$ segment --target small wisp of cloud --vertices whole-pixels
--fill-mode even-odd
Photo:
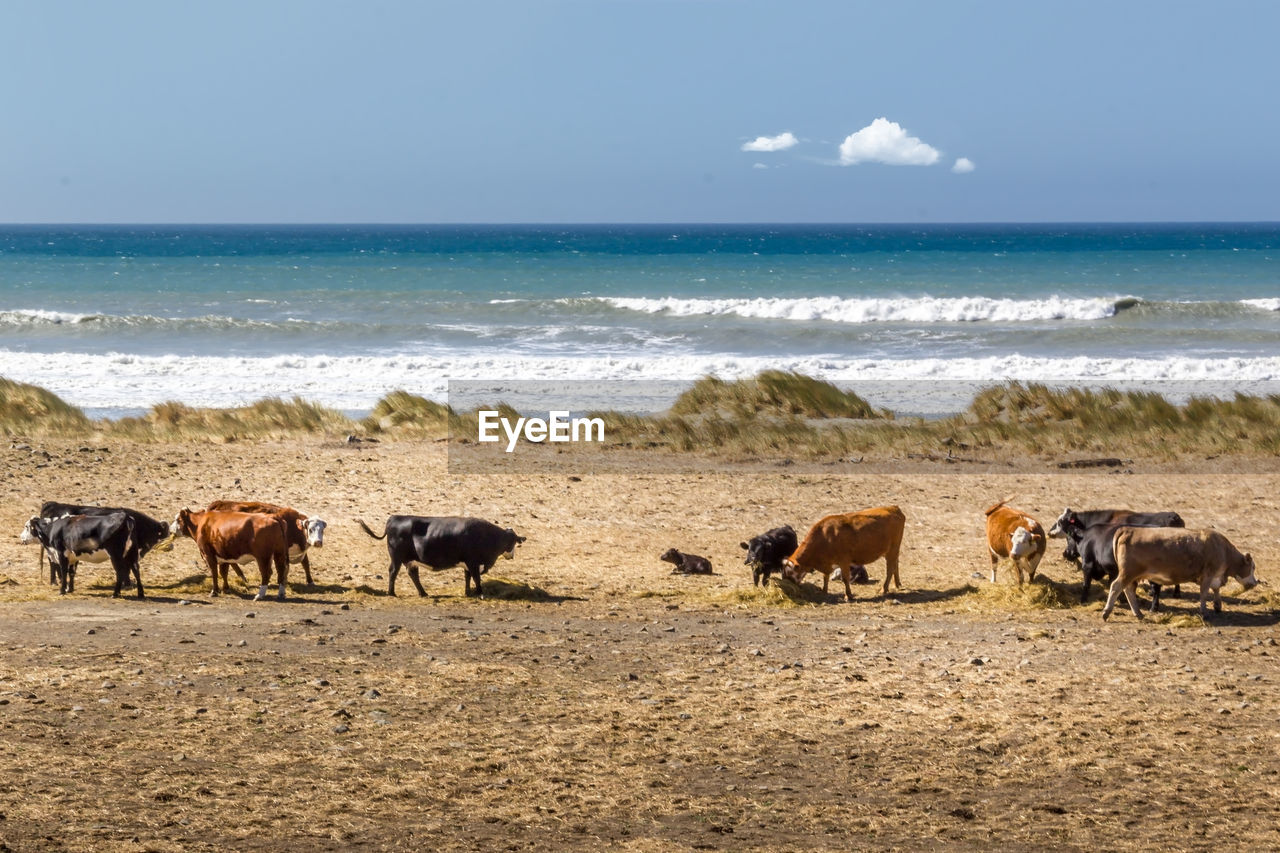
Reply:
[[[976,167],[971,159],[964,157],[960,157],[955,162],[951,169],[952,172],[958,174],[965,174],[973,172]]]
[[[916,137],[910,135],[900,124],[881,117],[874,120],[871,124],[848,136],[839,147],[841,165],[853,165],[865,162],[876,162],[891,165],[907,165],[928,166],[937,163],[941,156],[939,151]]]
[[[776,152],[785,150],[798,144],[799,140],[794,134],[788,131],[772,137],[761,136],[742,145],[740,150],[748,152]]]

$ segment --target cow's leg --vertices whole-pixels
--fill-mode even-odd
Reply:
[[[69,562],[68,568],[66,574],[66,592],[70,593],[74,592],[75,575],[78,562]]]
[[[466,573],[474,583],[476,597],[483,598],[483,592],[481,584],[481,575],[490,568],[492,564],[487,565],[479,564],[467,564],[465,570]],[[470,594],[465,588],[464,582],[464,594]]]
[[[275,558],[278,585],[277,600],[284,601],[286,596],[286,586],[288,567],[287,549],[276,553]]]
[[[396,595],[395,590],[395,583],[400,567],[399,563],[393,559],[388,572],[388,594],[393,597]]]
[[[753,586],[759,587],[760,585],[762,570],[757,563],[757,565],[752,567]],[[767,585],[767,578],[766,583]]]
[[[413,582],[420,597],[426,597],[426,593],[420,581],[419,570],[418,566],[410,563],[407,567],[410,579]]]
[[[1041,551],[1033,555],[1028,561],[1029,571],[1028,582],[1033,582],[1039,563],[1043,557],[1044,551]]]
[[[840,571],[845,590],[845,601],[850,602],[854,601],[851,585],[851,571],[849,567],[841,567]]]
[[[1118,579],[1111,584],[1108,596],[1102,612],[1102,617],[1105,622],[1108,619],[1121,592],[1122,588],[1121,581]],[[1088,581],[1088,576],[1086,573],[1086,584]]]
[[[217,556],[211,548],[206,550],[202,554],[204,557],[212,579],[212,590],[211,595],[215,596],[219,595],[219,562]]]
[[[138,599],[144,599],[145,597],[140,575],[140,560],[135,553],[135,558],[132,563],[130,568],[135,581]]]
[[[1213,588],[1214,604],[1214,609],[1215,613],[1220,613],[1222,609],[1220,587]]]
[[[1081,605],[1087,603],[1092,578],[1086,571],[1083,576],[1082,588],[1080,600]]]
[[[830,568],[822,571],[823,581],[823,590],[824,598],[828,593],[829,581],[831,572]]]
[[[1160,584],[1149,582],[1149,590],[1151,597],[1151,604],[1148,612],[1153,614],[1159,612],[1160,608],[1160,598],[1162,589]]]
[[[125,583],[128,579],[129,573],[129,568],[123,558],[119,560],[112,557],[111,562],[115,577],[115,583],[113,591],[113,598],[118,598]]]
[[[1024,575],[1023,562],[1021,558],[1011,556],[1011,561],[1016,572],[1018,586],[1021,587],[1024,583]]]
[[[900,541],[892,546],[885,556],[886,570],[886,575],[882,589],[882,596],[888,593],[889,585],[891,578],[895,589],[901,589],[899,573],[899,555],[901,543]]]
[[[997,571],[999,558],[995,551],[989,548],[989,555],[991,562],[991,581],[994,585],[997,580]]]
[[[1206,603],[1210,592],[1210,583],[1207,577],[1201,581],[1201,589],[1199,603],[1199,614],[1202,619],[1207,619]]]
[[[1124,587],[1124,592],[1132,612],[1140,620],[1144,618],[1141,608],[1141,603],[1136,591],[1138,582],[1134,581]]]
[[[49,566],[49,581],[50,585],[58,583],[57,574],[57,567],[54,558],[50,557],[46,554]]]
[[[306,583],[309,586],[313,585],[312,576],[308,556],[304,553],[301,560],[301,565],[303,569]]]
[[[263,600],[266,596],[267,587],[271,578],[271,565],[272,555],[267,552],[256,558],[259,571],[260,584],[258,591],[253,600],[258,601]]]

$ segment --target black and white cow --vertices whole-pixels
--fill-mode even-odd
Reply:
[[[50,519],[34,516],[27,522],[21,535],[22,543],[39,542],[57,573],[61,595],[73,592],[77,564],[82,561],[96,563],[110,561],[117,577],[112,597],[118,597],[131,570],[136,583],[138,599],[144,598],[137,557],[138,550],[133,520],[122,511],[103,515],[73,515]]]
[[[1084,511],[1074,511],[1068,507],[1062,512],[1048,532],[1049,538],[1066,538],[1068,541],[1063,553],[1064,560],[1079,563],[1080,557],[1074,538],[1069,533],[1073,530],[1081,533],[1086,529],[1097,526],[1109,526],[1123,523],[1133,526],[1160,527],[1185,527],[1184,520],[1175,512],[1138,512],[1116,509]]]
[[[134,525],[134,540],[137,550],[136,555],[130,555],[130,560],[138,561],[161,542],[170,537],[169,524],[155,519],[144,513],[130,508],[72,504],[46,500],[41,506],[38,516],[45,519],[53,519],[73,515],[98,516],[121,512],[130,517]],[[50,584],[56,583],[55,570],[51,562],[50,567]],[[40,550],[42,572],[44,548]]]
[[[377,539],[386,539],[390,562],[388,593],[395,596],[395,580],[401,568],[405,566],[420,596],[426,595],[419,576],[419,567],[435,570],[447,569],[460,564],[464,565],[464,594],[470,596],[473,581],[476,596],[482,596],[481,575],[492,567],[499,558],[513,559],[516,548],[527,539],[486,520],[467,517],[426,517],[406,515],[393,515],[388,518],[382,535],[375,534],[362,520],[356,520],[367,534]]]
[[[789,524],[772,529],[739,544],[747,553],[743,563],[752,567],[753,585],[767,585],[771,574],[783,572],[783,560],[792,556],[798,548],[798,539],[795,531]]]

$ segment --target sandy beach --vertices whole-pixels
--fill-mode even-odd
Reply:
[[[1230,474],[1076,472],[954,473],[954,465],[863,475],[852,465],[724,466],[665,471],[637,453],[632,473],[488,475],[451,474],[441,443],[403,441],[351,444],[316,438],[283,442],[167,445],[33,439],[0,449],[0,649],[1,840],[9,849],[128,850],[256,849],[920,849],[944,843],[963,849],[1263,848],[1277,845],[1277,808],[1267,795],[1280,768],[1273,722],[1280,707],[1272,567],[1277,564],[1275,474],[1252,474],[1246,459]],[[18,545],[17,532],[44,499],[124,504],[163,518],[222,497],[287,502],[330,523],[308,588],[296,568],[287,602],[209,596],[209,582],[189,539],[142,561],[147,600],[111,599],[109,568],[83,567],[75,594],[62,597],[37,574],[35,548]],[[1224,588],[1224,612],[1203,626],[1186,594],[1161,616],[1140,623],[1123,606],[1103,624],[1100,591],[1078,605],[1079,575],[1051,542],[1041,582],[1018,592],[1007,564],[994,587],[987,578],[982,509],[1000,497],[1050,523],[1063,506],[1177,509],[1192,527],[1215,527],[1255,557],[1264,586],[1244,594],[1234,581]],[[881,598],[878,583],[855,587],[856,601],[809,603],[753,588],[737,543],[778,523],[802,529],[826,513],[897,502],[907,515],[899,590]],[[489,574],[486,600],[463,598],[461,568],[424,575],[425,600],[406,581],[386,597],[386,549],[356,526],[402,513],[478,515],[513,527],[529,541]],[[656,558],[669,546],[711,557],[715,576],[676,577]]]

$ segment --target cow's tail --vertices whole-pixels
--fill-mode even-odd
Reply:
[[[355,519],[361,528],[370,536],[376,539],[381,540],[386,538],[386,533],[380,535],[376,533],[364,522],[360,519]]]
[[[992,505],[986,509],[984,514],[988,516],[1006,504],[1009,498],[1005,498]]]

